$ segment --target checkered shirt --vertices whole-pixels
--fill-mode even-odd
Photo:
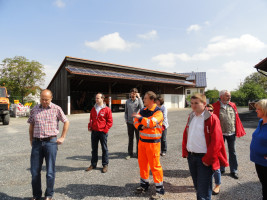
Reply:
[[[34,125],[33,133],[33,137],[40,138],[44,138],[48,137],[55,136],[59,133],[59,121],[63,122],[64,123],[68,120],[64,113],[60,107],[52,103],[50,103],[50,104],[47,108],[43,108],[41,104],[35,106],[31,111],[30,116],[27,122]]]

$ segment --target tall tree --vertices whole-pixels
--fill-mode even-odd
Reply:
[[[206,97],[209,99],[209,103],[213,103],[218,100],[219,96],[219,91],[215,88],[212,90],[207,90],[205,93]]]
[[[6,81],[7,83],[6,84],[9,90],[11,90],[13,94],[19,95],[23,98],[27,94],[36,92],[34,91],[36,86],[37,87],[43,85],[45,77],[44,68],[44,66],[40,63],[36,61],[30,61],[26,58],[22,56],[16,56],[13,58],[7,58],[2,61],[3,64],[0,70],[1,73],[0,76],[1,79]]]
[[[260,85],[264,88],[265,91],[267,91],[267,77],[257,72],[255,72],[245,78],[244,83],[242,84],[251,83],[256,83]]]

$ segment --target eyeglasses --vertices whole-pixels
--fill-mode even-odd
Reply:
[[[207,111],[213,112],[213,109],[211,109]]]

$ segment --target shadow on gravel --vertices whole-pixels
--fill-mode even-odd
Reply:
[[[179,186],[173,185],[170,183],[164,181],[164,187],[166,191],[166,192],[173,193],[190,193],[195,192],[194,186],[190,185],[192,186]]]
[[[165,177],[171,177],[182,178],[186,178],[191,176],[189,170],[163,170],[163,173]]]
[[[225,191],[222,190],[218,196],[218,198],[216,199],[223,200],[229,199],[240,200],[262,200],[262,195],[261,186],[260,182],[247,182],[245,183],[240,184],[237,186],[233,187],[229,190]]]
[[[69,172],[76,171],[85,170],[86,167],[78,167],[78,168],[66,166],[56,166],[56,172]],[[46,174],[46,167],[44,164],[42,167],[42,172],[45,172]],[[30,171],[30,168],[26,169],[29,171]]]
[[[257,113],[254,111],[248,111],[240,113],[239,112],[239,116],[241,120],[244,127],[245,128],[255,128],[255,130],[258,124],[259,118],[257,118]]]
[[[82,199],[86,197],[91,197],[89,196],[96,197],[98,196],[103,197],[121,197],[119,198],[126,197],[136,197],[141,196],[134,193],[135,189],[136,188],[137,188],[139,184],[126,184],[125,187],[115,186],[100,185],[98,184],[94,185],[78,184],[70,184],[66,187],[55,189],[55,192],[63,194],[67,196],[71,199]],[[152,192],[147,192],[146,194],[142,195],[142,197],[150,196]]]
[[[13,197],[8,195],[1,192],[0,193],[0,199],[3,200],[19,200],[30,199],[30,196],[29,198],[25,198]]]
[[[125,158],[128,154],[129,153],[121,152],[109,152],[109,159],[125,159]],[[71,157],[67,157],[66,159],[81,161],[89,161],[91,160],[91,156],[73,156]],[[102,157],[100,156],[98,156],[98,160],[101,161],[102,159]],[[98,152],[101,154],[102,154],[102,152]]]
[[[84,161],[90,161],[91,160],[91,156],[74,156],[70,157],[65,158],[71,160]]]

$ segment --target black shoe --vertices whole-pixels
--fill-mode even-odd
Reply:
[[[150,185],[149,183],[141,183],[139,187],[137,188],[136,188],[135,192],[138,194],[142,194],[148,191],[148,189]]]
[[[236,179],[240,178],[238,176],[238,173],[234,172],[233,171],[230,175],[232,178]]]
[[[145,188],[141,186],[137,187],[139,188],[136,188],[135,192],[138,194],[142,194],[148,191],[148,187],[146,188]]]

